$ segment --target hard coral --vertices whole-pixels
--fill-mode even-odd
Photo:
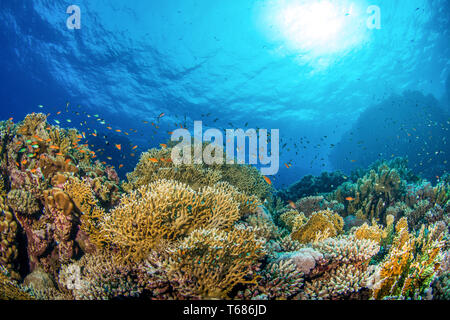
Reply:
[[[342,218],[337,214],[328,210],[323,211],[319,211],[312,214],[308,221],[297,229],[293,231],[292,236],[291,234],[292,239],[305,243],[311,242],[317,240],[321,234],[325,237],[333,237],[337,235],[342,232],[344,223]]]
[[[0,195],[0,261],[0,265],[4,266],[11,274],[13,278],[18,279],[20,278],[19,274],[15,271],[17,267],[18,249],[17,235],[18,233],[18,225],[13,213],[11,213],[5,203],[4,199]]]
[[[418,298],[423,295],[430,285],[440,267],[440,263],[443,257],[441,251],[444,244],[442,240],[443,233],[437,234],[438,229],[434,226],[428,227],[422,226],[417,236],[413,235],[409,233],[406,218],[402,218],[397,224],[395,228],[396,232],[394,240],[388,254],[379,268],[373,280],[373,298],[378,299],[394,296],[406,298]]]
[[[217,228],[221,230],[230,230],[234,223],[240,218],[239,205],[231,195],[213,187],[208,187],[195,191],[185,184],[168,180],[159,180],[130,193],[122,199],[121,203],[111,211],[109,215],[105,217],[103,228],[105,236],[108,241],[124,251],[125,256],[131,256],[136,259],[141,259],[162,240],[175,240],[186,236],[195,229],[202,228]]]
[[[168,276],[173,287],[185,298],[215,298],[222,299],[227,298],[227,294],[238,284],[247,282],[245,278],[251,272],[252,268],[264,254],[263,241],[256,238],[253,229],[237,226],[226,232],[215,228],[209,229],[198,229],[191,232],[189,236],[182,240],[171,253],[171,261],[169,265]]]
[[[152,149],[142,155],[140,160],[133,172],[127,175],[128,182],[123,184],[123,188],[128,192],[135,190],[144,185],[160,179],[174,180],[188,184],[194,190],[198,190],[203,187],[211,186],[219,182],[227,182],[244,194],[257,196],[260,199],[269,198],[271,187],[266,183],[257,169],[253,167],[245,165],[213,164],[215,165],[197,164],[190,164],[174,165],[171,160],[172,147],[163,149]]]

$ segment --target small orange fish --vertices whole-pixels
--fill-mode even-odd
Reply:
[[[106,165],[106,162],[104,161],[100,162],[104,165]]]
[[[154,158],[152,158],[148,159],[152,162],[157,163],[158,161],[158,159]]]
[[[125,165],[121,164],[119,165],[119,169],[123,167]]]
[[[133,157],[136,155],[133,153],[131,153],[130,156]]]
[[[92,136],[97,137],[97,134],[96,133],[92,133]]]
[[[61,114],[61,111],[59,111],[58,110],[57,115]]]
[[[165,114],[166,113],[161,113],[158,117],[158,119],[163,117]]]
[[[352,197],[346,197],[345,200],[349,201],[353,201],[356,199]]]
[[[52,149],[56,150],[60,148],[59,147],[55,145],[50,145],[49,148]]]
[[[160,144],[161,147],[166,148],[167,148],[167,145],[165,144]]]
[[[44,141],[46,142],[51,142],[51,138],[49,138]]]
[[[18,141],[17,143],[16,141],[16,145],[21,145],[22,143],[22,141]]]
[[[27,164],[27,160],[23,160],[22,163],[22,165],[26,165]]]
[[[285,165],[289,170],[290,166],[286,163],[285,164]]]
[[[116,132],[120,133],[121,131],[122,130],[119,129],[115,130]]]
[[[296,206],[294,202],[290,200],[288,200],[288,202],[291,208],[296,209]]]
[[[12,117],[7,120],[11,121],[13,120],[13,117]]]
[[[65,162],[67,164],[68,164],[72,161],[70,159],[66,159]]]
[[[354,163],[358,160],[351,160],[352,163]]]
[[[174,133],[171,131],[167,133],[170,135],[172,135]]]
[[[112,128],[111,127],[107,127],[107,129],[112,130]]]
[[[173,159],[170,158],[166,159],[166,162],[170,162],[169,163],[173,161],[171,160]]]
[[[139,146],[136,145],[131,149],[134,150]]]
[[[267,177],[265,176],[263,176],[264,180],[270,185],[272,184],[271,180]]]
[[[116,144],[115,147],[119,150],[121,150],[121,144]]]
[[[19,163],[17,161],[16,163],[17,167],[20,167]]]
[[[29,171],[34,174],[35,173],[37,172],[37,169],[33,169]]]
[[[60,152],[59,152],[55,155],[59,156],[63,156],[64,155]]]

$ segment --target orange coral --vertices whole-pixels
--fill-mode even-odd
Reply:
[[[383,262],[379,267],[375,277],[373,279],[373,298],[380,299],[390,296],[399,296],[409,298],[417,298],[417,295],[423,294],[425,289],[428,288],[435,274],[439,270],[442,257],[442,249],[445,243],[442,241],[443,233],[440,233],[436,225],[429,227],[422,226],[417,236],[411,235],[408,231],[407,222],[407,218],[402,218],[395,227],[396,231],[395,237],[390,250]]]

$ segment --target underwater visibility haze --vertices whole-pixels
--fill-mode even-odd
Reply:
[[[211,0],[97,0],[93,1],[1,0],[0,11],[0,299],[85,300],[136,298],[147,299],[363,300],[450,299],[450,257],[449,253],[450,199],[450,0]]]

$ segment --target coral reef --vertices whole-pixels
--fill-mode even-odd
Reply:
[[[219,182],[227,182],[241,192],[245,194],[255,196],[262,200],[270,197],[271,186],[267,184],[257,169],[251,166],[243,165],[228,165],[224,164],[220,165],[216,164],[212,165],[200,164],[185,165],[185,164],[175,166],[171,160],[172,147],[160,149],[152,149],[142,155],[138,164],[133,172],[127,175],[128,181],[123,184],[123,188],[128,192],[135,190],[142,186],[159,179],[174,180],[188,184],[194,190],[199,190],[200,188],[213,185]],[[207,147],[204,144],[203,148]]]
[[[84,133],[49,125],[44,114],[31,114],[18,124],[8,121],[0,123],[0,299],[75,300],[134,299],[250,299],[259,300],[310,299],[450,299],[449,278],[450,177],[446,174],[433,184],[414,175],[403,158],[375,162],[366,170],[360,169],[347,176],[339,172],[325,173],[318,177],[307,176],[286,190],[276,191],[254,167],[242,165],[174,165],[171,160],[172,145],[144,152],[133,172],[129,173],[126,182],[120,180],[114,168],[99,162],[84,140]]]

